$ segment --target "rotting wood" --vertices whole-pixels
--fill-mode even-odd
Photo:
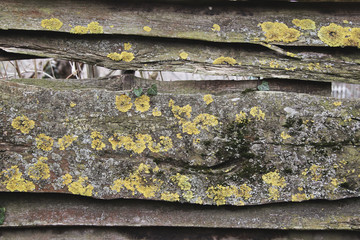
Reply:
[[[61,33],[47,33],[39,34],[35,32],[13,31],[0,31],[0,48],[8,52],[35,55],[42,57],[53,57],[59,59],[69,59],[77,61],[82,61],[114,69],[137,70],[158,70],[224,75],[235,75],[256,77],[324,81],[338,81],[350,83],[359,83],[360,75],[358,69],[360,60],[359,49],[313,48],[297,48],[290,50],[303,58],[302,59],[290,58],[263,47],[254,45],[209,43],[197,41],[155,38],[142,38],[135,36],[86,35],[80,36]],[[107,57],[108,54],[124,47],[125,43],[131,43],[132,47],[129,51],[136,57],[130,62],[116,62]],[[213,64],[214,60],[221,56],[233,57],[237,63],[233,65],[225,65]],[[189,54],[186,60],[181,59],[179,55],[183,50]]]
[[[336,230],[359,230],[360,224],[359,198],[331,201],[312,201],[300,203],[293,203],[271,204],[261,206],[239,207],[226,206],[222,207],[170,203],[155,201],[129,200],[110,200],[106,201],[62,194],[0,193],[0,204],[7,209],[5,222],[0,228],[21,226],[26,227],[57,226],[111,226],[124,227],[128,226],[147,227],[155,226],[162,227],[238,228],[243,229],[250,229],[325,230],[329,229]]]
[[[359,196],[359,183],[360,103],[356,100],[339,101],[331,98],[299,94],[269,92],[233,93],[216,95],[168,93],[164,92],[150,98],[135,98],[129,90],[129,97],[118,91],[79,87],[69,90],[68,85],[62,89],[60,79],[56,85],[53,81],[29,80],[24,84],[2,80],[0,87],[1,97],[0,128],[1,134],[0,147],[2,163],[1,191],[64,192],[102,198],[139,198],[208,204],[253,205],[282,201],[301,201],[311,199],[336,199]]]

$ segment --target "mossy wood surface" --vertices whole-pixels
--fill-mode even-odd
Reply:
[[[98,226],[149,227],[153,226],[172,227],[230,228],[253,229],[263,229],[259,233],[265,231],[264,229],[300,230],[359,230],[359,198],[332,201],[313,201],[297,203],[270,204],[261,206],[239,207],[232,207],[200,206],[196,205],[135,200],[118,200],[104,201],[76,196],[53,194],[1,193],[0,204],[7,208],[6,219],[0,231],[4,232],[4,228],[20,226],[27,227],[56,226],[60,225],[71,226]]]
[[[160,93],[156,96],[136,98],[130,91],[123,92],[92,88],[88,81],[88,88],[80,86],[69,89],[69,85],[59,80],[56,84],[52,81],[27,80],[22,83],[1,80],[0,124],[1,191],[58,192],[77,194],[103,199],[122,198],[131,198],[186,202],[207,205],[254,205],[276,202],[300,201],[312,199],[339,199],[359,196],[359,183],[360,103],[356,100],[341,101],[331,98],[292,93],[270,92],[240,92],[224,93],[216,95],[168,93],[159,88]]]

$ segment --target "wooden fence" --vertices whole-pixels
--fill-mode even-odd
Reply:
[[[73,60],[123,70],[175,71],[219,75],[236,75],[258,79],[242,81],[217,80],[205,81],[160,81],[138,78],[127,71],[117,78],[76,80],[24,79],[0,80],[0,239],[44,238],[111,239],[311,239],[325,238],[358,239],[360,226],[359,198],[360,180],[360,103],[358,99],[338,99],[330,97],[331,82],[360,83],[360,3],[316,2],[292,2],[174,1],[87,1],[3,0],[0,6],[0,60],[48,57]]]

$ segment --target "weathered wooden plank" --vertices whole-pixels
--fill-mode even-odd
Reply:
[[[76,25],[86,27],[90,23],[96,21],[102,26],[104,34],[118,34],[173,38],[180,38],[222,42],[258,43],[267,40],[262,29],[258,24],[265,22],[281,22],[297,31],[295,41],[291,40],[294,35],[290,33],[284,40],[275,41],[276,44],[283,45],[310,46],[327,46],[324,42],[319,39],[318,32],[321,27],[334,23],[346,27],[360,27],[360,8],[358,3],[343,3],[339,4],[321,3],[300,4],[296,3],[259,3],[227,2],[208,4],[191,4],[185,5],[162,3],[142,3],[107,0],[103,1],[74,1],[18,0],[3,0],[0,8],[1,16],[0,29],[35,30],[46,30],[46,23],[43,27],[41,23],[44,19],[58,18],[62,24],[60,28],[55,30],[69,33]],[[302,29],[293,23],[293,19],[311,19],[315,25]],[[150,27],[149,31],[144,30],[145,25]],[[214,28],[213,24],[219,25],[219,29]]]
[[[193,94],[162,93],[156,96],[136,98],[128,91],[131,98],[121,92],[91,88],[75,87],[71,90],[61,87],[61,79],[55,86],[53,81],[28,80],[27,85],[2,80],[0,86],[1,98],[0,127],[1,191],[64,192],[102,198],[140,198],[208,204],[252,205],[280,201],[300,201],[310,199],[336,199],[359,196],[359,183],[360,103],[356,100],[339,101],[331,98],[299,94],[268,92],[236,93],[208,96]]]
[[[360,226],[359,198],[333,201],[313,201],[297,203],[270,204],[261,206],[239,207],[220,207],[170,203],[155,201],[129,200],[99,200],[75,196],[59,194],[0,193],[0,205],[6,208],[5,220],[0,229],[10,227],[73,226],[123,226],[149,227],[153,226],[170,227],[234,228],[247,229],[328,230],[358,230]]]
[[[35,32],[11,31],[1,31],[0,38],[0,47],[8,52],[36,55],[42,57],[46,56],[61,59],[69,59],[91,63],[115,69],[150,70],[161,70],[183,72],[192,72],[210,74],[249,76],[267,78],[297,79],[302,80],[331,81],[339,81],[351,83],[359,83],[360,76],[359,72],[360,54],[358,49],[297,48],[288,50],[302,57],[300,59],[287,57],[265,47],[253,45],[208,43],[196,41],[155,38],[140,38],[136,36],[128,36],[90,35],[82,36],[57,33],[50,34],[46,33],[39,34]],[[135,56],[130,62],[120,61],[115,61],[107,57],[109,53],[120,52],[124,48],[126,42],[132,45],[129,51]],[[214,64],[215,60],[222,56],[227,56],[237,62],[233,64]],[[189,53],[185,61],[179,55],[183,52]]]
[[[57,239],[61,240],[66,239],[91,240],[95,239],[136,240],[140,239],[145,240],[165,240],[169,239],[178,240],[196,239],[207,240],[218,239],[227,240],[231,239],[244,240],[266,239],[271,240],[282,239],[282,240],[305,239],[329,239],[356,240],[360,239],[358,233],[354,232],[340,231],[286,231],[258,230],[221,229],[187,228],[158,228],[154,227],[146,228],[119,228],[79,227],[66,228],[64,227],[49,227],[45,228],[16,228],[2,229],[0,236],[4,239],[15,239],[19,240],[32,238],[39,239]]]

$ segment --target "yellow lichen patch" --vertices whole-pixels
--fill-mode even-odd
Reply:
[[[203,204],[203,201],[201,197],[198,197],[195,202],[197,204]]]
[[[220,26],[217,24],[213,24],[213,27],[211,29],[214,31],[220,31]]]
[[[199,130],[194,122],[189,121],[182,124],[182,127],[183,133],[186,133],[191,135],[192,134],[196,135],[200,133],[200,130]]]
[[[167,201],[179,201],[179,194],[177,193],[164,192],[162,193],[161,194],[161,199]]]
[[[113,52],[108,54],[107,57],[115,61],[120,61],[122,60],[126,62],[130,62],[135,58],[133,53],[128,52],[124,51],[119,54],[120,53]]]
[[[100,23],[96,22],[92,22],[88,24],[87,27],[88,31],[93,34],[98,34],[103,33],[103,27],[98,24]]]
[[[207,189],[206,193],[209,198],[214,200],[214,202],[218,205],[222,205],[226,203],[226,198],[233,196],[236,198],[241,198],[246,200],[250,198],[252,196],[250,192],[253,190],[250,187],[245,184],[242,184],[239,189],[235,186],[227,186],[217,185],[216,187],[212,186]]]
[[[74,194],[86,196],[92,196],[92,192],[94,188],[91,184],[87,184],[86,186],[86,181],[89,179],[86,177],[79,177],[78,181],[74,182],[68,185],[68,191]]]
[[[77,104],[73,102],[71,102],[70,105],[71,108],[75,107]]]
[[[190,118],[191,118],[192,107],[189,105],[184,106],[182,107],[175,105],[173,99],[169,100],[169,107],[171,107],[172,112],[176,118],[180,120],[180,124],[186,122],[185,118],[189,119]]]
[[[183,138],[181,134],[182,133],[177,133],[176,136],[178,139],[182,139]]]
[[[247,122],[247,114],[241,111],[240,112],[239,114],[236,114],[235,122],[242,124]]]
[[[50,19],[43,19],[41,22],[41,26],[46,29],[51,30],[58,30],[62,27],[63,23],[58,19],[56,18],[52,18]]]
[[[191,189],[191,185],[189,181],[191,179],[188,176],[177,173],[177,174],[170,177],[170,180],[174,182],[175,183],[177,183],[181,190],[187,191]]]
[[[124,50],[127,51],[131,49],[132,45],[129,43],[124,43]]]
[[[58,139],[59,148],[60,150],[64,150],[70,146],[73,142],[77,140],[77,138],[79,137],[70,135],[66,135],[62,137],[63,138]]]
[[[109,58],[115,61],[121,61],[122,59],[122,58],[121,54],[120,54],[116,52],[111,52],[113,53],[110,53],[106,56]]]
[[[292,196],[292,201],[295,202],[299,202],[303,201],[308,200],[311,198],[304,193],[298,193],[293,195]]]
[[[263,181],[266,183],[271,185],[274,186],[282,188],[286,186],[287,185],[285,181],[284,177],[280,177],[279,173],[276,171],[272,172],[270,172],[262,176]]]
[[[212,95],[208,94],[206,95],[204,95],[203,99],[206,104],[208,105],[213,102],[213,100]]]
[[[171,138],[166,136],[160,136],[160,139],[159,143],[156,144],[156,142],[148,141],[148,147],[150,151],[155,152],[166,152],[172,148],[173,146],[173,144]]]
[[[52,149],[53,143],[53,139],[50,137],[44,134],[39,134],[36,138],[37,148],[46,151],[51,151]]]
[[[344,28],[343,27],[333,23],[329,24],[331,25],[321,27],[319,31],[318,32],[318,36],[320,39],[322,41],[328,45],[332,47],[338,47],[344,45],[344,42],[343,42],[347,34],[349,34],[349,31],[348,31]]]
[[[296,57],[298,56],[294,53],[290,52],[286,52],[286,55],[290,57]]]
[[[218,58],[213,61],[213,64],[226,64],[226,63],[231,65],[235,65],[237,63],[235,59],[234,58],[221,56],[221,57]]]
[[[72,176],[68,173],[66,173],[66,174],[62,176],[63,182],[61,182],[65,185],[69,185],[72,181]]]
[[[131,98],[124,94],[120,96],[116,96],[115,102],[116,106],[117,109],[122,112],[126,112],[130,110],[133,104],[131,102]]]
[[[70,31],[70,33],[77,34],[84,34],[88,33],[88,28],[84,26],[77,26],[73,27]]]
[[[92,142],[91,147],[96,150],[103,150],[101,149],[105,148],[105,142],[104,144],[101,140],[103,137],[100,132],[96,131],[93,131],[91,134],[91,138],[93,139]]]
[[[198,117],[197,115],[193,121],[194,124],[202,129],[204,129],[208,130],[208,126],[212,126],[213,127],[218,125],[218,118],[215,116],[210,114],[206,114],[206,113],[204,114],[199,114]]]
[[[261,109],[259,107],[255,106],[256,107],[252,107],[250,111],[250,115],[259,120],[264,119],[265,117],[265,113],[263,113]]]
[[[269,194],[269,199],[272,200],[278,200],[279,196],[280,196],[279,191],[276,187],[272,186],[271,187],[270,186],[268,190]]]
[[[322,168],[322,167],[318,165],[313,164],[310,168],[309,170],[310,170],[312,176],[312,180],[316,181],[320,181],[322,177],[322,172],[321,174]]]
[[[316,26],[315,22],[313,20],[309,19],[294,19],[293,18],[292,23],[298,27],[299,27],[303,30],[315,30]]]
[[[136,110],[142,112],[148,111],[150,107],[150,99],[147,95],[143,95],[141,96],[137,98],[136,97],[135,104]]]
[[[279,66],[280,66],[278,62],[274,61],[271,61],[269,64],[270,67],[273,68],[279,68]]]
[[[148,26],[144,26],[143,29],[144,31],[149,32],[153,29]]]
[[[337,101],[332,104],[337,107],[342,105],[342,102],[341,101]]]
[[[185,200],[189,202],[194,198],[193,193],[192,191],[187,191],[183,193],[182,196]]]
[[[156,117],[159,116],[163,115],[162,114],[161,111],[159,111],[157,107],[155,107],[152,112],[152,115]]]
[[[289,28],[286,24],[277,22],[264,22],[260,24],[259,25],[265,33],[266,41],[269,42],[274,42],[272,41],[279,42],[283,42],[288,43],[292,42],[297,41],[299,36],[300,36],[300,32],[297,30],[293,28]]]
[[[29,168],[28,175],[31,179],[37,180],[46,179],[50,178],[50,171],[49,166],[45,163],[43,162],[45,161],[49,158],[45,157],[40,157],[38,160],[38,162]]]
[[[282,133],[281,131],[281,135],[280,135],[282,139],[287,140],[285,139],[291,138],[291,136],[283,131]]]
[[[311,71],[316,70],[320,70],[321,68],[320,63],[315,63],[317,64],[313,63],[309,63],[307,68]]]
[[[35,124],[36,123],[32,120],[29,120],[26,116],[22,115],[17,117],[13,120],[11,125],[16,129],[21,131],[24,134],[28,134],[30,130],[34,128]]]
[[[119,135],[120,134],[115,133],[113,136],[108,139],[108,140],[111,144],[112,145],[112,149],[115,150],[118,148],[121,148],[123,144],[123,136]]]
[[[188,53],[187,53],[183,51],[183,53],[182,51],[179,55],[181,59],[186,60],[188,57]]]
[[[6,185],[6,189],[7,189],[12,192],[14,191],[18,191],[23,192],[32,191],[35,189],[35,185],[30,181],[26,180],[22,177],[22,173],[19,170],[18,166],[15,165],[8,169],[0,172],[0,176],[5,179],[2,183],[2,184]]]
[[[134,172],[124,179],[116,179],[111,187],[112,190],[119,192],[124,188],[132,192],[133,196],[136,190],[146,198],[154,197],[155,193],[159,191],[163,181],[153,178],[149,178],[149,174],[156,172],[150,166],[142,163]]]

